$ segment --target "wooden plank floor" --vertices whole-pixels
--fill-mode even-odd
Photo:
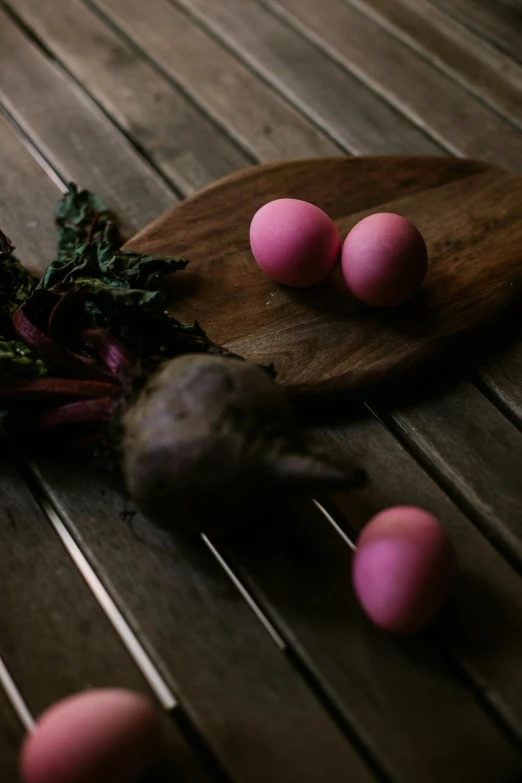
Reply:
[[[510,348],[499,353],[497,340],[480,366],[457,368],[429,393],[353,408],[341,421],[314,429],[315,436],[342,460],[364,466],[372,482],[353,494],[275,508],[271,524],[217,543],[206,538],[193,547],[153,527],[139,515],[128,517],[120,489],[82,465],[16,456],[16,464],[2,460],[0,658],[33,715],[64,695],[89,686],[117,685],[144,692],[164,710],[176,780],[250,782],[514,783],[522,778],[522,493],[519,476],[522,457],[522,342],[509,334]],[[35,271],[51,260],[54,246],[52,208],[69,179],[98,191],[121,217],[128,237],[172,205],[221,176],[260,161],[366,153],[411,153],[464,156],[491,161],[522,175],[522,7],[517,0],[320,0],[0,0],[0,225],[16,243],[18,255]],[[460,575],[454,600],[431,628],[414,639],[397,641],[380,634],[365,620],[350,591],[351,541],[374,512],[397,503],[420,504],[436,513],[452,533],[459,557]],[[16,754],[24,730],[7,693],[0,689],[0,780],[17,781]]]

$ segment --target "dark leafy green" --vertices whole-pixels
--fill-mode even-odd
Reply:
[[[44,361],[35,356],[25,343],[21,341],[5,339],[0,337],[0,378],[36,378],[46,376],[48,369]]]
[[[101,198],[87,190],[79,190],[75,184],[71,183],[67,192],[57,206],[55,213],[55,221],[58,237],[58,261],[67,260],[70,255],[75,252],[78,245],[106,241],[119,247],[122,243],[118,228],[105,204]]]
[[[89,326],[108,329],[116,336],[125,340],[142,359],[174,344],[176,352],[181,352],[183,340],[189,349],[187,338],[191,335],[203,341],[206,336],[198,324],[190,325],[183,324],[166,312],[164,295],[155,287],[158,276],[185,269],[188,261],[179,257],[163,257],[122,250],[119,231],[103,201],[88,191],[79,191],[75,185],[71,185],[56,211],[56,222],[58,233],[58,257],[48,268],[38,286],[48,290],[71,283],[84,294],[81,300],[85,318],[90,320]]]
[[[60,255],[56,261],[48,267],[38,287],[47,289],[56,284],[91,278],[112,287],[123,287],[148,288],[158,276],[184,269],[188,263],[185,259],[174,257],[161,257],[120,250],[117,246],[105,239],[93,243],[78,245],[75,249]]]
[[[12,255],[14,248],[9,239],[0,231],[0,334],[9,334],[11,318],[16,309],[23,303],[36,287],[37,281]]]
[[[130,400],[159,362],[184,353],[229,354],[226,350],[212,343],[198,324],[186,325],[170,315],[165,308],[165,299],[158,284],[158,277],[186,268],[187,260],[177,257],[161,257],[122,250],[119,230],[103,201],[96,195],[71,185],[54,213],[58,237],[57,256],[38,283],[12,256],[13,248],[8,238],[0,234],[0,398],[7,406],[8,416],[3,420],[11,432],[30,432],[47,443],[52,434],[73,438],[106,439],[109,420],[109,441],[117,444],[117,417],[113,413]],[[21,409],[34,411],[34,418],[28,419]]]
[[[11,321],[15,312],[27,299],[32,293],[35,288],[37,281],[12,255],[14,248],[9,239],[0,230],[0,378],[35,378],[44,376],[48,371],[45,362],[34,354],[26,344],[20,340],[12,339],[14,336]]]
[[[114,287],[148,288],[154,279],[161,275],[184,269],[188,262],[183,258],[154,256],[121,250],[122,240],[117,226],[101,198],[85,190],[80,191],[72,184],[57,208],[55,218],[58,235],[58,246],[57,259],[49,266],[38,286],[46,289],[60,283],[72,282],[80,278],[85,279],[92,278]]]

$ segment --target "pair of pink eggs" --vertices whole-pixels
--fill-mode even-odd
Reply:
[[[336,225],[327,214],[315,205],[301,200],[284,198],[269,202],[256,212],[251,224],[250,231],[251,248],[258,265],[271,278],[281,284],[293,287],[309,287],[325,281],[337,267],[340,258],[342,272],[346,285],[354,296],[366,304],[375,307],[397,306],[408,300],[420,289],[427,271],[428,256],[425,242],[417,228],[408,219],[392,213],[373,214],[361,220],[348,234],[343,244]]]

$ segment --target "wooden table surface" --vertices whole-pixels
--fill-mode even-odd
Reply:
[[[1,456],[0,637],[0,775],[2,783],[16,780],[16,754],[25,723],[59,698],[87,687],[116,685],[144,692],[164,708],[179,783],[338,783],[514,783],[522,779],[522,341],[516,341],[488,362],[454,370],[430,395],[389,406],[368,404],[318,433],[340,457],[364,466],[371,480],[369,488],[317,504],[274,508],[275,524],[217,543],[204,537],[195,549],[129,512],[120,493],[101,476],[77,464]],[[99,192],[123,220],[128,237],[167,208],[221,176],[260,161],[364,153],[450,154],[491,161],[522,175],[522,1],[516,0],[56,0],[0,0],[0,225],[15,242],[18,255],[34,270],[42,269],[54,256],[53,206],[70,179]],[[374,512],[397,503],[419,504],[438,514],[450,530],[459,554],[460,576],[452,604],[425,634],[406,640],[393,640],[372,628],[356,605],[350,586],[351,539]]]

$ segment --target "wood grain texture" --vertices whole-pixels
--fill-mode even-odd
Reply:
[[[522,62],[522,10],[519,0],[497,0],[493,4],[484,0],[429,0],[473,30],[518,61]]]
[[[56,239],[52,216],[53,205],[57,199],[58,193],[56,186],[29,153],[24,145],[16,135],[4,116],[0,115],[0,161],[2,186],[0,190],[0,227],[9,236],[16,247],[16,254],[32,272],[39,274],[53,258],[56,246]],[[36,207],[37,203],[43,205],[48,213],[43,217],[43,211]],[[31,198],[26,197],[29,191]]]
[[[340,148],[316,128],[246,67],[239,62],[167,0],[148,0],[146,15],[140,0],[91,0],[92,5],[108,15],[147,55],[203,108],[216,121],[226,127],[231,136],[254,157],[264,160],[273,160],[314,155],[320,156],[340,154]]]
[[[517,329],[514,340],[512,333],[507,335],[501,333],[499,337],[490,347],[490,360],[482,363],[477,369],[479,382],[520,429],[522,429],[522,343]],[[500,342],[503,337],[505,341],[504,345]]]
[[[368,783],[373,777],[304,682],[287,661],[202,541],[188,543],[156,528],[136,514],[124,522],[119,513],[129,507],[121,495],[98,476],[71,462],[66,475],[60,464],[45,460],[38,464],[47,491],[79,544],[102,576],[106,586],[149,651],[195,725],[208,742],[227,773],[236,781],[273,781],[323,783],[335,781]]]
[[[519,466],[522,455],[522,433],[478,391],[471,384],[453,385],[446,389],[442,384],[433,386],[427,399],[416,399],[410,403],[397,404],[392,410],[393,426],[411,447],[419,460],[431,468],[445,487],[453,494],[493,541],[522,568],[522,529],[520,511],[522,491],[519,478]]]
[[[379,632],[364,617],[351,588],[351,552],[311,502],[280,507],[265,524],[236,535],[228,545],[233,564],[294,651],[321,684],[347,723],[355,727],[390,779],[404,781],[489,781],[497,777],[507,781],[516,773],[522,772],[522,759],[512,756],[508,747],[489,723],[473,696],[460,681],[454,669],[437,650],[428,637],[397,641]]]
[[[505,120],[434,66],[345,0],[325,0],[319,4],[311,0],[262,0],[264,4],[281,13],[336,60],[384,97],[447,149],[454,154],[483,159],[522,174],[522,135]],[[212,0],[196,0],[208,3]]]
[[[145,225],[157,215],[159,210],[167,208],[176,202],[176,198],[161,178],[136,152],[125,138],[86,95],[48,58],[25,36],[4,11],[0,8],[0,97],[11,113],[65,180],[73,180],[98,192],[121,218],[125,232],[130,233]],[[119,171],[119,177],[110,176],[109,171]]]
[[[18,773],[18,761],[19,749],[23,739],[24,734],[24,730],[7,697],[3,690],[0,689],[0,778],[3,783],[15,783],[19,780]]]
[[[498,552],[394,438],[378,421],[355,410],[350,417],[347,413],[344,423],[314,429],[318,445],[342,463],[363,465],[368,475],[368,486],[350,494],[336,495],[330,499],[344,514],[343,528],[353,540],[371,517],[383,509],[405,503],[426,508],[437,516],[448,531],[456,549],[459,566],[459,577],[451,602],[432,629],[430,640],[447,651],[469,678],[475,688],[518,736],[522,738],[522,674],[519,663],[522,652],[522,602],[521,577],[507,563]]]
[[[220,0],[219,4],[211,0],[176,0],[176,4],[194,15],[229,47],[331,136],[353,153],[383,153],[436,154],[441,149],[393,107],[374,94],[351,75],[332,61],[253,0]]]
[[[312,161],[253,169],[202,192],[165,216],[129,244],[129,248],[187,255],[193,264],[180,282],[180,299],[172,306],[176,315],[184,320],[200,319],[213,340],[258,363],[274,363],[280,381],[292,394],[355,391],[382,384],[438,351],[449,351],[463,334],[482,325],[519,302],[522,294],[522,225],[519,218],[522,195],[522,179],[472,162],[455,169],[456,182],[449,182],[454,161],[435,158],[410,158],[403,193],[399,183],[393,199],[378,202],[362,212],[360,190],[354,187],[354,178],[361,174],[366,184],[373,179],[382,182],[384,175],[381,158],[358,161]],[[339,197],[333,215],[343,238],[361,217],[373,212],[390,211],[405,215],[416,224],[426,240],[431,263],[422,294],[404,307],[384,311],[367,309],[348,294],[339,270],[323,287],[307,290],[287,289],[269,280],[255,263],[250,250],[248,233],[251,217],[266,200],[267,191],[275,197],[297,197],[312,201],[328,211],[334,192]],[[341,211],[342,198],[335,186],[342,175],[353,196],[359,197],[358,207]],[[421,181],[426,172],[426,183],[440,181],[439,186],[411,194],[410,176]],[[477,173],[462,178],[466,165]],[[217,234],[229,231],[228,237],[222,245]],[[238,208],[231,210],[231,187]],[[409,161],[398,159],[401,173]],[[393,170],[393,159],[388,159],[386,171]],[[328,175],[334,165],[336,172],[332,181]],[[399,174],[390,174],[392,181],[400,181]]]
[[[38,37],[44,41],[45,45],[129,136],[144,150],[151,161],[186,195],[227,174],[251,163],[251,159],[238,148],[227,135],[128,43],[79,0],[14,0],[8,5]]]
[[[500,52],[478,35],[434,6],[429,0],[351,0],[355,5],[436,65],[522,128],[522,67],[508,56]]]
[[[0,617],[0,657],[4,660],[33,714],[38,714],[57,700],[86,687],[103,687],[117,684],[149,694],[145,681],[130,659],[70,558],[21,479],[4,458],[1,464],[0,482],[3,501],[0,516],[2,536],[2,601]]]
[[[2,540],[0,563],[2,601],[0,607],[0,657],[8,668],[32,714],[37,715],[57,701],[87,688],[121,687],[143,694],[160,708],[148,684],[132,660],[58,538],[13,466],[5,458],[0,461],[0,491],[2,498],[0,513],[0,528]],[[210,783],[211,778],[175,722],[165,714],[162,719],[171,764],[178,780],[188,783]]]

